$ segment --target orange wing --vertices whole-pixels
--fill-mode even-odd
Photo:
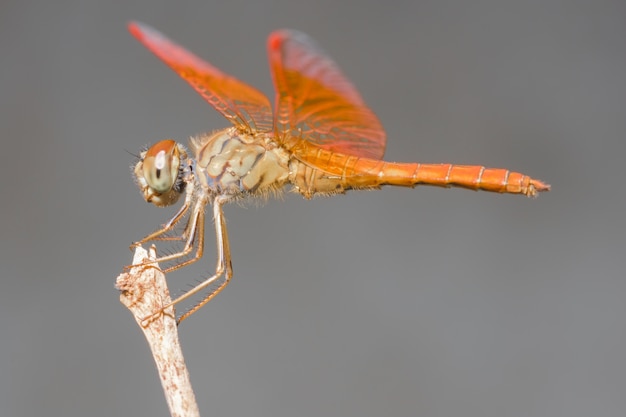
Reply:
[[[341,72],[337,65],[320,48],[312,39],[300,32],[289,30],[280,30],[271,34],[268,40],[268,55],[276,93],[275,125],[277,139],[298,155],[299,144],[304,154],[311,152],[310,144],[301,143],[303,139],[329,151],[376,159],[382,159],[385,149],[386,135],[380,122],[376,116],[366,105],[356,89]]]
[[[273,121],[271,105],[267,97],[256,89],[222,72],[175,43],[156,30],[146,25],[136,22],[131,22],[128,29],[135,37],[169,66],[184,79],[219,112],[229,120],[237,129],[252,134],[259,132],[270,132],[273,128]]]

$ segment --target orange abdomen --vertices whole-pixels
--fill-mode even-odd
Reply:
[[[394,163],[377,161],[360,160],[355,166],[355,173],[357,178],[363,175],[367,176],[374,171],[379,185],[414,186],[421,184],[445,187],[451,186],[502,193],[523,194],[529,196],[535,196],[537,192],[550,190],[550,186],[540,181],[523,174],[505,169],[449,164]]]
[[[396,163],[342,154],[320,149],[306,154],[302,152],[299,159],[326,173],[329,180],[333,179],[339,183],[344,190],[353,189],[375,188],[386,185],[413,187],[420,184],[444,187],[458,187],[502,193],[522,194],[528,196],[536,196],[537,192],[551,190],[549,185],[523,174],[504,169],[475,166],[448,164]]]

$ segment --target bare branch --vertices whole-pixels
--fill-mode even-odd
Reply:
[[[172,417],[199,417],[199,412],[179,342],[174,308],[170,307],[164,313],[146,321],[142,320],[150,316],[171,301],[164,274],[161,271],[156,263],[145,265],[156,258],[156,252],[154,246],[150,248],[149,253],[139,245],[135,252],[133,263],[134,267],[129,272],[121,274],[116,281],[116,287],[121,291],[120,300],[132,313],[147,339],[155,361]]]

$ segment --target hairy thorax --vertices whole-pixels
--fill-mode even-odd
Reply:
[[[270,135],[263,137],[259,135],[254,136],[239,132],[235,127],[192,138],[191,144],[197,159],[198,180],[201,186],[216,193],[233,195],[265,197],[280,190],[289,183],[293,186],[293,190],[308,198],[318,195],[341,193],[348,189],[342,176],[330,175],[299,160],[275,142]]]
[[[197,157],[197,163],[198,179],[202,187],[212,190],[217,193],[234,195],[249,194],[263,196],[268,193],[281,189],[289,179],[289,156],[287,152],[275,144],[269,137],[263,138],[242,133],[233,128],[229,128],[192,139],[191,144]]]

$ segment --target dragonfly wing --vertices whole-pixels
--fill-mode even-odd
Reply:
[[[273,127],[273,121],[271,105],[267,97],[256,89],[228,75],[196,56],[151,27],[137,22],[130,22],[129,31],[145,46],[162,60],[184,79],[206,100],[238,129],[250,133],[271,131]]]
[[[381,159],[384,153],[386,137],[383,127],[376,116],[366,105],[356,89],[333,61],[313,40],[303,33],[291,30],[280,30],[271,34],[268,40],[268,53],[276,94],[275,125],[276,137],[283,140],[286,147],[292,149],[297,153],[298,143],[303,139],[326,150],[377,159]],[[301,147],[310,150],[310,146]]]

